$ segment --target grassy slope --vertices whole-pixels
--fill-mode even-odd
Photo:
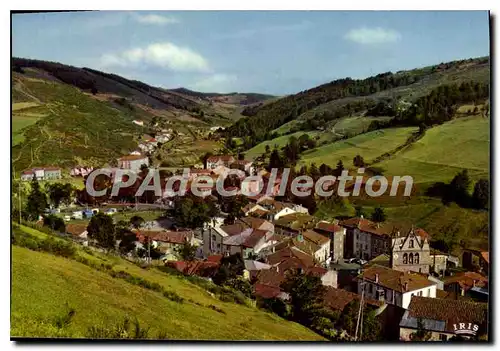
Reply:
[[[490,143],[489,139],[490,127],[489,119],[478,116],[457,119],[431,129],[427,131],[424,137],[402,152],[397,154],[392,158],[377,165],[386,170],[390,175],[411,175],[416,183],[443,181],[450,181],[456,173],[463,169],[468,169],[472,178],[486,177],[489,172],[489,151]]]
[[[265,152],[266,145],[270,146],[272,151],[275,145],[276,145],[280,148],[285,146],[288,142],[289,138],[293,136],[297,138],[304,134],[308,134],[311,138],[316,140],[318,144],[324,142],[328,142],[335,139],[335,135],[329,132],[309,131],[307,132],[301,131],[295,133],[284,135],[271,140],[265,141],[259,144],[245,152],[246,158],[252,159],[260,155]]]
[[[113,264],[115,270],[124,270],[130,273],[158,283],[182,296],[207,306],[213,304],[227,313],[222,314],[211,309],[186,302],[180,304],[166,299],[160,294],[112,277],[75,261],[14,246],[12,246],[12,271],[11,336],[64,337],[85,337],[88,327],[104,325],[108,327],[122,321],[124,317],[133,318],[137,317],[142,326],[150,328],[150,337],[156,337],[160,331],[164,331],[169,339],[226,340],[320,340],[321,337],[301,326],[260,310],[231,303],[224,303],[210,296],[205,290],[178,277],[165,274],[154,269],[145,270],[116,257],[97,255],[87,257],[97,260],[104,257],[104,262]],[[54,319],[67,311],[67,306],[74,308],[76,312],[72,323],[67,327],[59,329],[54,326]],[[41,237],[45,234],[31,230]]]
[[[48,81],[29,79],[22,77],[22,89],[29,92],[30,96],[36,97],[46,110],[48,115],[23,129],[24,142],[13,147],[13,162],[16,169],[22,169],[37,165],[50,165],[71,166],[79,162],[78,158],[98,162],[103,162],[119,156],[123,153],[135,148],[137,144],[133,138],[134,133],[139,133],[140,129],[131,122],[134,118],[133,114],[127,115],[108,104],[97,100],[66,84]],[[13,126],[20,125],[15,113]],[[33,151],[33,163],[30,157]]]
[[[318,166],[324,163],[334,167],[340,159],[346,167],[350,167],[355,156],[359,154],[368,162],[385,153],[392,150],[406,141],[411,133],[418,129],[411,127],[404,128],[394,128],[374,131],[356,136],[348,139],[339,141],[322,146],[303,154],[301,158],[300,164],[309,164],[314,163]]]

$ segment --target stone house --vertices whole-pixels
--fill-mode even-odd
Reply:
[[[343,262],[344,252],[344,243],[346,235],[346,229],[336,224],[324,221],[320,221],[316,226],[314,230],[319,233],[326,235],[330,238],[330,254],[331,262],[334,263]]]
[[[366,297],[382,301],[386,303],[407,309],[413,296],[422,296],[436,298],[437,283],[430,280],[422,274],[410,272],[403,272],[377,265],[373,265],[364,270],[356,279],[358,285],[357,289],[359,294],[364,290]]]
[[[412,228],[406,236],[396,236],[392,238],[392,244],[390,256],[390,265],[392,269],[400,271],[410,271],[424,273],[428,274],[432,263],[430,256],[430,247],[426,237],[428,237],[424,231],[420,230],[418,232]]]
[[[118,159],[118,167],[122,169],[128,169],[134,171],[139,171],[142,165],[150,166],[149,165],[149,160],[147,156],[139,155],[127,155]]]

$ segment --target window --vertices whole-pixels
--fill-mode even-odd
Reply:
[[[409,248],[414,248],[414,242],[415,241],[411,240],[409,242]]]
[[[419,296],[422,296],[422,291],[420,291],[416,294]]]
[[[404,253],[406,254],[403,254],[403,264],[407,264],[408,262],[408,254]]]
[[[371,284],[369,284],[369,293],[372,294],[373,294],[373,285]]]
[[[447,341],[447,337],[448,338],[446,334],[439,334],[439,340],[442,341]]]
[[[415,264],[419,264],[419,253],[415,253],[414,259],[415,263]]]
[[[430,297],[431,295],[431,289],[429,289],[431,288],[427,289],[427,296]]]
[[[409,258],[409,264],[413,264],[413,253],[410,253]]]

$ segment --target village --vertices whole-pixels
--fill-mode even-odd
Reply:
[[[321,303],[333,312],[341,315],[355,303],[360,307],[355,311],[356,327],[350,340],[363,340],[363,315],[370,313],[377,320],[380,340],[422,341],[445,341],[460,337],[484,337],[487,333],[488,274],[489,253],[465,249],[461,258],[430,247],[432,234],[418,227],[400,228],[388,222],[376,222],[362,216],[328,222],[315,217],[302,204],[281,201],[278,195],[280,178],[270,184],[269,172],[250,161],[229,155],[215,155],[206,158],[205,164],[193,166],[186,176],[189,183],[202,176],[225,179],[226,190],[233,189],[236,193],[235,198],[245,198],[241,203],[231,202],[227,204],[213,193],[213,188],[207,188],[201,201],[215,201],[217,208],[216,215],[197,225],[184,226],[175,215],[184,200],[165,191],[161,197],[146,201],[117,201],[111,199],[93,204],[73,203],[61,210],[56,208],[48,209],[48,213],[62,217],[66,223],[63,235],[70,237],[82,245],[95,247],[100,245],[88,232],[89,220],[102,213],[123,224],[124,220],[135,237],[131,242],[131,250],[123,254],[130,259],[156,265],[164,265],[184,275],[201,277],[210,280],[214,279],[229,259],[239,258],[244,268],[238,276],[251,287],[252,295],[260,301],[279,301],[285,305],[292,299],[283,286],[288,276],[294,272],[319,278],[325,292],[320,298]],[[139,150],[117,159],[118,168],[138,172],[149,167],[150,159]],[[254,174],[261,175],[267,188],[273,191],[246,198],[239,187],[242,178]],[[53,167],[27,169],[21,176],[21,180],[52,180],[61,178],[61,169]],[[72,177],[86,177],[94,170],[90,167],[76,166],[69,172]],[[144,151],[152,152],[149,146],[144,146]],[[193,255],[182,255],[191,249]],[[157,142],[151,140],[143,145]],[[471,330],[475,325],[480,330]]]

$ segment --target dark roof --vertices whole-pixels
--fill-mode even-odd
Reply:
[[[279,288],[281,283],[285,280],[285,271],[281,270],[280,269],[275,267],[271,267],[270,269],[263,269],[258,272],[256,277],[257,279],[257,283],[275,287]]]
[[[259,229],[263,224],[268,223],[270,224],[271,223],[265,220],[265,219],[253,217],[243,217],[236,221],[237,222],[241,222],[247,226],[252,228],[255,229]]]
[[[141,155],[127,155],[125,156],[121,156],[123,157],[119,158],[119,161],[131,161],[145,159],[148,157]]]
[[[377,284],[386,288],[403,293],[425,288],[437,284],[431,281],[421,274],[410,272],[402,272],[378,265],[374,265],[369,267],[357,277],[360,279],[368,280],[374,283],[378,275],[378,282]]]
[[[211,277],[215,275],[219,266],[219,263],[207,261],[194,261],[190,262],[186,261],[169,261],[165,265],[173,268],[186,275],[195,275],[203,277]]]
[[[142,243],[141,239],[148,237],[153,240],[163,242],[169,243],[180,244],[184,243],[190,240],[193,236],[193,232],[189,231],[177,231],[179,232],[171,231],[138,231],[134,230],[134,233],[138,234],[139,239]]]
[[[230,236],[232,236],[237,235],[241,233],[246,229],[248,228],[244,223],[237,221],[234,224],[221,226],[220,228]]]
[[[474,287],[488,287],[488,278],[476,272],[465,272],[463,273],[458,273],[454,276],[446,277],[444,281],[444,285],[448,285],[454,283],[459,283],[460,287],[467,291],[468,290]]]
[[[418,319],[424,319],[445,322],[445,331],[454,332],[453,324],[460,323],[472,323],[482,325],[487,322],[487,312],[488,304],[462,300],[443,299],[413,296],[408,309],[408,317]]]

